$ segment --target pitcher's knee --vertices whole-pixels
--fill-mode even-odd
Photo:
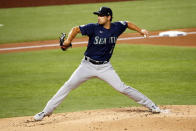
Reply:
[[[68,82],[65,82],[63,86],[66,88],[70,89],[71,90],[77,87],[75,83],[70,81],[66,81]]]
[[[132,88],[128,86],[123,83],[118,87],[120,88],[117,88],[119,92],[123,94],[127,94],[132,91]]]

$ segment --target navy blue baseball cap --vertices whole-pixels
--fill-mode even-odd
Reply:
[[[98,10],[100,11],[94,12],[93,13],[93,14],[101,16],[111,16],[112,18],[113,15],[112,10],[108,7],[102,7]]]

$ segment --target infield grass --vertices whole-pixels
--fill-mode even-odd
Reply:
[[[117,45],[111,62],[114,68],[124,82],[129,85],[137,89],[149,97],[159,105],[196,105],[196,67],[196,48],[151,46],[139,45]],[[70,76],[74,70],[78,67],[83,56],[83,52],[85,51],[85,47],[81,48],[75,48],[71,49],[66,52],[63,52],[59,50],[49,50],[20,53],[0,54],[0,106],[1,104],[0,113],[0,118],[29,115],[33,115],[42,110],[47,102],[56,92]],[[139,106],[134,101],[116,91],[106,83],[98,79],[91,79],[69,94],[67,98],[55,111],[55,113],[60,112],[76,111],[92,109],[107,108],[120,107]]]
[[[164,30],[180,28],[187,28],[196,27],[196,0],[144,0],[142,1],[113,2],[108,3],[90,4],[67,5],[63,6],[34,7],[24,8],[18,8],[0,9],[0,24],[3,24],[5,26],[0,26],[0,44],[4,43],[8,43],[30,41],[58,39],[60,33],[65,32],[69,32],[72,27],[89,23],[97,23],[97,16],[93,15],[92,12],[96,11],[102,6],[107,6],[111,7],[114,13],[114,17],[113,21],[121,21],[127,20],[132,22],[142,28],[145,28],[151,31],[154,30]],[[130,30],[126,32],[131,32]]]

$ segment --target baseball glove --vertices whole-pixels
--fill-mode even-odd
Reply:
[[[63,51],[67,50],[67,48],[72,47],[72,45],[71,42],[69,46],[64,45],[64,43],[66,35],[65,33],[62,33],[61,37],[59,39],[60,46]]]

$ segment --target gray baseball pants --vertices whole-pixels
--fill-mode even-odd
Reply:
[[[140,92],[137,90],[131,87],[124,84],[119,77],[115,71],[110,63],[111,62],[109,62],[105,64],[97,65],[93,64],[88,61],[84,59],[83,59],[80,65],[79,66],[71,76],[69,79],[48,102],[46,106],[43,111],[47,114],[51,114],[58,105],[64,100],[71,90],[75,89],[76,88],[82,83],[90,79],[95,77],[100,79],[103,80],[109,84],[116,90],[123,94],[127,95],[127,96],[135,101],[140,104],[148,108],[150,108],[155,105],[152,101]]]

